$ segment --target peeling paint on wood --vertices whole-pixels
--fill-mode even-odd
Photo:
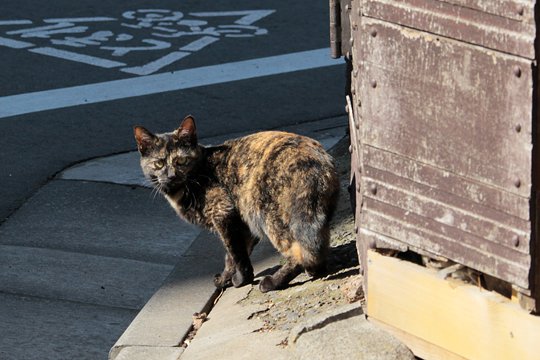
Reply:
[[[534,41],[535,37],[534,14],[534,2],[494,1],[485,2],[475,1],[403,0],[398,1],[384,0],[364,0],[362,7],[362,15],[420,30],[507,53],[534,59]],[[492,10],[495,14],[478,11],[483,8]],[[484,3],[498,3],[500,6],[481,5]],[[456,3],[469,4],[473,6],[456,6]],[[520,11],[524,15],[519,15]]]

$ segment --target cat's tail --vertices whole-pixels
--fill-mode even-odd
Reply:
[[[335,211],[338,193],[337,188],[333,194],[328,194],[330,198],[320,202],[316,207],[316,211],[310,211],[305,209],[296,211],[295,220],[291,222],[291,232],[295,241],[292,243],[290,253],[296,263],[302,265],[305,270],[312,275],[319,275],[325,272],[326,268],[326,261],[329,250],[330,240],[330,222]]]
[[[325,267],[326,258],[328,254],[330,239],[330,223],[337,206],[340,186],[338,174],[330,160],[318,167],[314,167],[304,170],[300,177],[301,181],[295,190],[291,192],[291,206],[290,231],[294,240],[291,245],[291,254],[297,264],[301,265],[310,273],[320,273]]]

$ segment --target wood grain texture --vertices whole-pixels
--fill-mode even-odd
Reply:
[[[363,130],[362,143],[394,153],[500,189],[518,195],[529,198],[531,188],[531,149],[532,73],[530,61],[495,53],[440,37],[369,19],[362,22],[363,33],[360,40],[365,47],[360,65],[361,78],[365,80],[361,87]],[[377,37],[370,36],[369,31],[376,29]],[[516,68],[520,68],[520,78],[513,73]],[[517,124],[521,125],[520,132],[514,131]],[[514,185],[519,178],[519,186]]]
[[[530,61],[370,18],[362,18],[359,38],[361,59],[358,63],[358,81],[354,85],[362,102],[355,109],[362,123],[359,130],[353,128],[361,171],[361,207],[359,214],[361,248],[365,250],[376,247],[399,249],[407,248],[424,254],[447,258],[526,289],[530,289],[531,249],[531,224],[530,213],[532,146],[532,73]]]
[[[521,56],[530,59],[534,59],[534,43],[535,35],[534,12],[534,2],[503,1],[453,0],[442,1],[438,0],[402,0],[398,1],[384,0],[364,0],[362,10],[362,15],[374,18],[458,40],[498,51]]]
[[[404,261],[380,255],[373,251],[368,251],[369,275],[368,282],[367,313],[369,317],[397,329],[409,335],[400,338],[419,356],[418,344],[411,340],[411,336],[467,359],[538,359],[538,335],[540,331],[540,318],[526,313],[516,304],[498,294],[459,282],[452,282],[440,278],[435,271]],[[434,351],[428,358],[435,359],[439,358]]]

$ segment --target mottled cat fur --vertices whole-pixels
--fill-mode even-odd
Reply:
[[[155,135],[139,125],[133,128],[141,157],[141,166],[145,175],[166,198],[181,218],[217,233],[221,238],[226,250],[225,269],[213,279],[217,287],[224,287],[231,284],[237,287],[253,282],[254,274],[249,257],[254,246],[260,239],[268,238],[287,261],[274,275],[263,278],[259,285],[262,292],[283,288],[304,269],[311,274],[317,274],[325,270],[325,260],[329,244],[329,222],[335,208],[339,189],[338,177],[331,156],[326,153],[318,142],[309,138],[284,132],[272,131],[262,132],[228,141],[221,145],[206,147],[198,144],[194,118],[188,115],[175,132]]]

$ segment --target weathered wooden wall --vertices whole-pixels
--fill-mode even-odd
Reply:
[[[408,249],[434,257],[444,257],[513,284],[516,290],[526,295],[535,295],[536,269],[537,264],[534,225],[535,208],[533,180],[533,145],[536,141],[535,126],[537,88],[535,53],[535,1],[423,0],[353,0],[333,3],[339,7],[340,25],[348,24],[349,30],[339,30],[339,50],[333,54],[346,56],[351,66],[351,87],[348,102],[353,157],[352,172],[357,190],[356,203],[359,251],[366,271],[365,254],[368,248]]]

